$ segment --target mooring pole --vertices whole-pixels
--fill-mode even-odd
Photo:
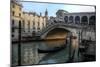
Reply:
[[[18,66],[21,66],[21,21],[19,21],[19,25],[18,32],[19,36],[18,34]]]
[[[68,34],[68,38],[69,50],[69,59],[71,59],[71,49],[72,45],[71,40],[71,35],[72,37],[71,33]]]
[[[77,47],[78,51],[78,56],[77,54],[79,60],[79,53],[80,49],[79,51],[81,44],[81,38],[82,34],[81,36],[82,32],[83,31],[80,32],[79,30],[78,35],[78,49]]]

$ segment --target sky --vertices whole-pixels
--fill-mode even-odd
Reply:
[[[60,9],[62,9],[68,11],[69,13],[78,12],[94,12],[95,10],[94,6],[90,6],[76,5],[62,4],[46,3],[42,3],[32,2],[21,2],[23,6],[22,10],[28,12],[37,12],[35,13],[40,14],[40,11],[44,17],[44,14],[47,8],[48,14],[48,16],[56,16],[56,12]]]

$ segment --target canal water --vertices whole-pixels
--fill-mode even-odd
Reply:
[[[71,45],[67,44],[66,45],[66,40],[50,40],[48,41],[34,41],[36,42],[32,41],[34,42],[25,43],[21,43],[21,64],[23,65],[27,65],[42,64],[46,64],[61,63],[65,63],[71,61],[69,60],[74,60],[72,61],[70,62],[75,62],[83,60],[81,59],[81,55],[78,53],[78,49],[75,48],[77,47],[72,47],[76,45],[69,46]],[[13,65],[17,65],[18,63],[18,44],[16,43],[14,44],[12,44],[12,63]],[[43,50],[49,50],[61,47],[63,46],[66,47],[62,49],[62,50],[54,52],[43,53],[39,53],[38,50],[38,49]],[[72,57],[74,58],[71,58]]]

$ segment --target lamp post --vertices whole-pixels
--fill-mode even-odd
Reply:
[[[19,21],[19,25],[18,32],[19,36],[18,34],[18,66],[21,66],[21,21]]]

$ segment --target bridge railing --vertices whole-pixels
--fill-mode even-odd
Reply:
[[[40,35],[46,31],[47,31],[51,28],[53,27],[51,26],[55,26],[55,27],[60,25],[64,25],[68,27],[72,27],[76,28],[85,29],[91,30],[92,28],[92,31],[95,27],[93,24],[92,26],[87,24],[88,25],[84,25],[80,23],[81,24],[69,23],[64,22],[58,21],[60,22],[55,22],[49,23],[45,26],[47,27],[45,27],[39,32],[37,32],[37,35]]]

